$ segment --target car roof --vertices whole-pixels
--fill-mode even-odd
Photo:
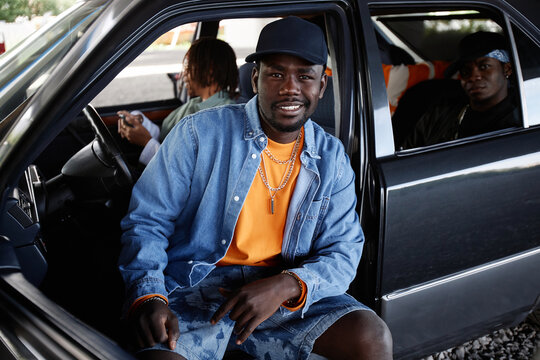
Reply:
[[[532,0],[492,0],[470,1],[459,1],[425,0],[421,2],[415,1],[400,1],[399,4],[394,1],[393,2],[386,0],[365,0],[363,2],[373,6],[390,5],[394,7],[401,7],[406,4],[408,4],[422,7],[439,6],[454,6],[458,7],[469,6],[488,6],[490,5],[498,7],[507,5],[506,10],[513,16],[523,19],[527,19],[530,24],[535,26],[537,30],[540,29],[540,1]]]

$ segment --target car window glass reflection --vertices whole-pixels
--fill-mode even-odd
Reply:
[[[527,116],[528,125],[531,126],[540,124],[540,102],[537,101],[540,97],[540,47],[526,36],[521,30],[514,26],[513,28],[513,32],[516,42],[517,51],[520,59],[520,63],[523,79],[523,94],[526,100]]]

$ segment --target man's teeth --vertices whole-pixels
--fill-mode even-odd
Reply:
[[[300,108],[300,106],[298,105],[294,105],[290,106],[282,106],[279,108],[286,110],[296,110]]]

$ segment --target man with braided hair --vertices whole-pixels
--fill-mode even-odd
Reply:
[[[200,110],[222,105],[235,103],[236,89],[238,82],[238,73],[235,53],[229,44],[219,39],[208,37],[204,37],[194,41],[184,58],[184,65],[183,76],[190,100],[169,114],[164,120],[160,128],[139,111],[129,112],[120,110],[118,114],[126,120],[118,120],[118,131],[121,137],[127,139],[130,143],[144,147],[139,158],[139,162],[146,165],[155,154],[161,143],[173,127],[184,117]]]

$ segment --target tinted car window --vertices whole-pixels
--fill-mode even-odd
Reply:
[[[501,34],[505,33],[495,14],[464,9],[460,10],[389,15],[378,15],[371,17],[379,34],[378,38],[392,120],[395,145],[397,150],[426,146],[504,129],[518,127],[523,123],[517,102],[517,77],[509,76],[509,105],[502,110],[492,106],[493,112],[501,115],[487,116],[487,112],[471,114],[468,97],[462,87],[468,85],[460,83],[461,76],[455,71],[449,72],[450,65],[458,58],[458,48],[460,40],[466,36],[480,31]],[[477,123],[476,118],[486,115],[486,126],[464,131],[462,124]],[[491,125],[496,122],[502,125]]]
[[[401,41],[401,46],[416,55],[415,59],[422,59],[426,61],[435,60],[454,61],[458,42],[467,32],[480,31],[493,31],[500,32],[501,28],[492,20],[480,15],[478,11],[461,11],[443,12],[437,12],[408,14],[388,16],[379,16],[373,17],[379,28],[389,36]]]

